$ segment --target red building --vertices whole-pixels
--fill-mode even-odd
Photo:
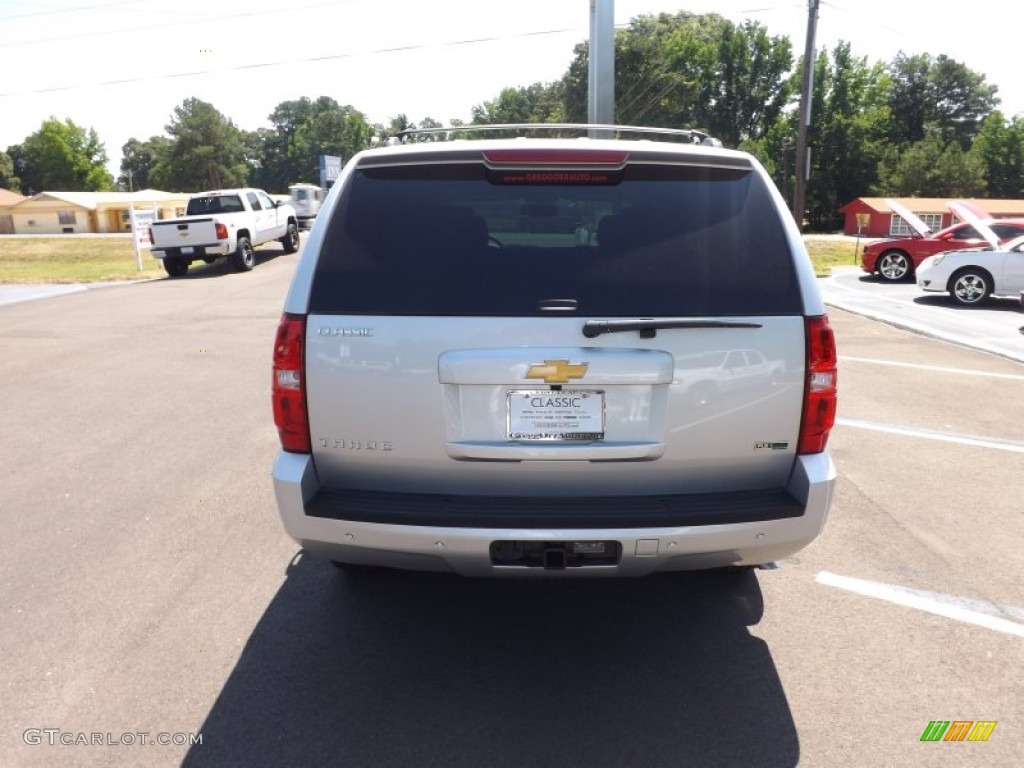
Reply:
[[[884,238],[910,235],[911,231],[899,216],[890,209],[885,198],[871,197],[861,197],[840,208],[840,212],[844,214],[844,234],[875,238]],[[904,198],[892,198],[918,216],[935,232],[959,221],[949,209],[947,203],[954,198]],[[1024,218],[1024,200],[971,199],[970,202],[997,218],[1013,217]]]

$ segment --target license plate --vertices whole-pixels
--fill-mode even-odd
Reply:
[[[605,425],[604,391],[582,390],[512,390],[507,393],[508,429],[508,439],[523,441],[550,440],[557,441],[598,441],[604,439]]]
[[[192,247],[183,247],[180,252],[184,255],[192,255],[194,252],[194,248]]]

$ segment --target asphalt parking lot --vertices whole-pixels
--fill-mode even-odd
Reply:
[[[830,310],[840,354],[840,415],[830,446],[840,474],[834,508],[821,539],[776,569],[737,574],[683,574],[620,582],[499,582],[399,573],[352,579],[304,552],[281,529],[268,475],[277,444],[269,406],[271,344],[295,258],[267,249],[251,274],[202,265],[185,277],[0,305],[5,439],[0,445],[0,518],[8,545],[0,565],[0,653],[5,660],[0,699],[0,766],[183,765],[467,766],[1018,766],[1024,763],[1024,606],[1020,467],[1024,448],[1024,365],[1018,360],[869,319],[863,311]],[[928,743],[920,738],[933,720],[996,722],[986,742]]]
[[[1008,298],[991,298],[979,307],[964,307],[957,305],[948,295],[924,293],[912,282],[887,283],[854,267],[836,269],[831,277],[819,281],[825,299],[829,304],[893,326],[1019,361],[1024,363],[1024,312],[1019,301]]]

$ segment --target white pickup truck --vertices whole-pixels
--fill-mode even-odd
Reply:
[[[227,256],[238,271],[249,271],[255,264],[254,247],[276,240],[283,245],[285,253],[293,253],[299,248],[299,236],[296,212],[290,203],[275,201],[264,190],[244,188],[204,192],[191,197],[187,205],[185,216],[153,222],[150,229],[153,257],[161,260],[168,275],[178,277],[186,274],[191,263],[200,260],[209,263]]]

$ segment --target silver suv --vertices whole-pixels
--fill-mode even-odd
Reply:
[[[273,406],[282,446],[272,472],[284,528],[304,548],[343,566],[382,566],[483,576],[637,576],[652,572],[760,564],[789,556],[812,542],[825,525],[836,474],[826,448],[836,406],[836,358],[832,334],[801,237],[768,175],[751,155],[720,148],[697,132],[673,131],[656,139],[490,138],[404,144],[365,151],[350,160],[326,201],[293,276],[274,350]],[[693,396],[693,359],[753,359],[762,375],[731,375],[713,398]]]

